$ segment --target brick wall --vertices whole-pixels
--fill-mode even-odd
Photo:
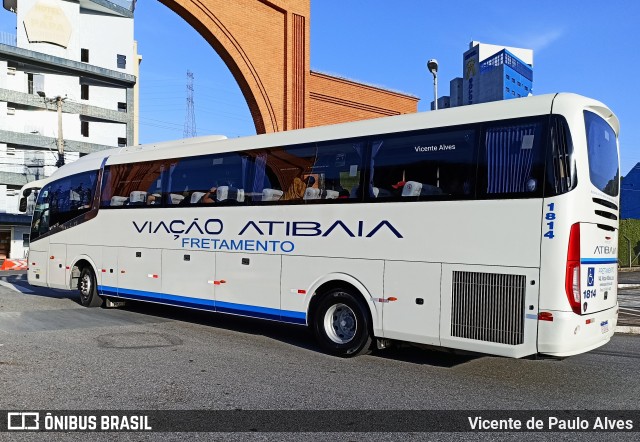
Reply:
[[[310,71],[309,39],[310,0],[159,0],[179,15],[192,26],[206,39],[227,65],[243,93],[254,121],[257,133],[271,132],[407,113],[416,112],[418,98]],[[331,26],[327,23],[315,25]]]
[[[308,127],[375,118],[394,115],[417,112],[417,106],[418,98],[376,87],[316,72],[311,72],[309,90],[310,94]]]

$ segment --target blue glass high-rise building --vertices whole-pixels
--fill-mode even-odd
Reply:
[[[438,108],[450,107],[516,98],[525,97],[532,94],[533,80],[533,51],[529,49],[517,48],[486,44],[472,41],[468,50],[463,54],[463,78],[456,78],[450,81],[450,97],[441,97]],[[447,100],[441,99],[448,98],[449,106],[442,106]]]
[[[620,219],[640,219],[640,163],[637,163],[631,170],[622,180],[620,206]]]
[[[463,91],[462,96],[464,105],[529,96],[532,90],[533,80],[533,71],[532,67],[513,53],[515,48],[503,48],[496,52],[492,50],[483,51],[484,47],[499,48],[493,45],[475,44],[463,55]],[[491,54],[485,58],[481,58],[487,53]]]

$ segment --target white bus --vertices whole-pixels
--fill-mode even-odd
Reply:
[[[30,284],[80,290],[82,304],[95,307],[111,301],[138,300],[310,326],[323,350],[342,357],[364,353],[375,343],[382,348],[396,341],[514,357],[542,354],[562,357],[581,353],[605,344],[612,337],[617,319],[617,252],[619,189],[618,120],[601,102],[571,94],[556,94],[242,138],[204,137],[154,145],[129,147],[86,156],[56,172],[40,192],[32,224],[28,279]]]
[[[41,188],[48,182],[48,178],[43,178],[45,179],[36,180],[29,182],[22,187],[20,191],[19,211],[25,213],[30,216],[33,215],[34,210],[38,194]]]

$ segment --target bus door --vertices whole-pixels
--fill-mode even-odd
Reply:
[[[50,186],[45,186],[38,196],[37,204],[33,216],[30,234],[30,242],[28,258],[28,280],[38,284],[44,285],[48,284],[48,273],[50,257],[49,249],[50,239],[46,234],[49,230],[49,224],[50,212],[48,195]]]
[[[49,263],[49,238],[46,237],[32,243],[31,241],[28,256],[28,280],[40,283],[47,284],[47,278]]]
[[[281,302],[280,304],[281,255],[233,253],[218,253],[216,259],[216,281],[215,288],[216,310],[221,312],[268,319],[280,320]]]
[[[161,282],[163,299],[168,303],[187,307],[215,311],[214,293],[215,281],[215,252],[187,250],[162,250],[162,277]]]
[[[68,289],[68,278],[67,280],[68,271],[66,268],[66,264],[67,248],[66,244],[60,244],[50,243],[48,261],[48,287],[55,288]]]

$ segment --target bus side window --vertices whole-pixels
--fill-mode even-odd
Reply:
[[[438,199],[445,197],[464,198],[472,196],[475,179],[475,157],[476,131],[471,129],[450,130],[431,130],[400,134],[378,139],[372,143],[371,175],[372,179],[369,188],[369,198],[382,199],[403,199],[412,198],[421,200]]]
[[[503,123],[499,126],[490,126],[485,129],[479,163],[480,174],[479,178],[478,193],[489,196],[493,195],[502,198],[509,194],[515,196],[519,194],[526,197],[542,196],[542,187],[544,165],[543,160],[544,143],[543,136],[543,121],[529,121],[510,124]]]
[[[178,206],[212,204],[235,205],[244,203],[245,184],[250,166],[246,155],[239,153],[226,153],[220,154],[189,157],[178,160],[173,160],[171,164],[167,169],[169,172],[165,191],[167,195],[166,205],[180,205]]]
[[[255,165],[252,195],[254,201],[267,201],[307,202],[312,203],[321,200],[341,200],[356,198],[356,189],[360,183],[363,160],[364,143],[360,141],[339,140],[322,143],[313,143],[282,148],[274,148],[254,152],[249,155],[255,155]],[[282,192],[279,198],[272,197]]]
[[[165,176],[170,164],[167,160],[140,163],[122,164],[108,166],[105,170],[102,188],[101,207],[109,207],[150,206],[161,207]]]

